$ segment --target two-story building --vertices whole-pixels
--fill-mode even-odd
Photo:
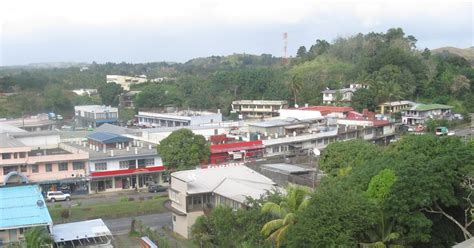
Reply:
[[[135,108],[135,106],[134,102],[135,98],[141,91],[129,91],[120,95],[119,100],[119,105],[123,108],[131,109]]]
[[[172,212],[173,231],[185,238],[189,238],[191,233],[191,228],[198,217],[204,215],[204,212],[220,205],[224,205],[236,209],[246,207],[246,201],[247,197],[257,199],[278,186],[270,179],[244,166],[228,166],[226,167],[215,167],[175,172],[171,174],[171,182],[169,192],[170,201],[166,205]]]
[[[350,84],[349,88],[336,89],[336,90],[327,89],[321,92],[323,96],[323,104],[332,105],[338,103],[338,102],[342,104],[348,104],[352,101],[352,97],[355,91],[356,91],[361,88],[367,88],[367,86],[360,84]]]
[[[403,101],[386,102],[379,105],[378,106],[378,112],[382,114],[388,114],[400,112],[408,109],[414,106],[415,104],[414,102],[410,101],[403,100]]]
[[[39,184],[43,191],[54,190],[66,190],[74,194],[79,194],[88,193],[88,184],[87,180],[88,170],[88,161],[89,157],[88,153],[74,148],[64,143],[59,143],[59,135],[50,133],[29,133],[5,134],[0,134],[0,184],[5,185],[23,183],[35,183]]]
[[[119,85],[124,89],[122,90],[128,91],[130,90],[130,86],[132,85],[144,83],[148,81],[147,77],[145,75],[141,75],[136,77],[119,75],[106,75],[106,83],[114,83]]]
[[[81,149],[89,154],[90,176],[90,188],[91,192],[103,192],[116,191],[124,189],[143,188],[152,183],[162,183],[162,173],[165,169],[162,163],[162,159],[157,152],[156,146],[142,141],[137,141],[127,136],[114,133],[100,132],[95,132],[87,136],[87,141],[83,141],[69,144],[77,149]]]
[[[453,107],[448,105],[438,104],[424,104],[418,103],[412,107],[402,112],[402,123],[409,126],[425,125],[426,121],[430,119],[441,119],[450,120],[454,117],[451,111]]]
[[[74,106],[75,112],[75,117],[74,115],[76,127],[91,128],[95,128],[105,123],[114,124],[118,124],[118,108],[108,106],[98,105],[84,105],[80,106]]]
[[[238,101],[233,101],[231,106],[232,108],[232,113],[236,113],[240,115],[241,119],[252,118],[267,118],[279,116],[279,110],[283,109],[288,108],[288,101],[266,100],[240,100]]]

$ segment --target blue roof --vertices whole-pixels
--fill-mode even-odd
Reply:
[[[89,139],[99,142],[103,144],[107,144],[123,142],[128,142],[134,140],[131,138],[127,137],[117,134],[106,132],[97,132],[89,135],[88,136]]]
[[[37,185],[18,185],[20,186],[0,187],[0,229],[11,229],[31,226],[46,225],[52,225],[52,220],[40,189]]]

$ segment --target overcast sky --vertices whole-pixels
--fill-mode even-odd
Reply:
[[[454,46],[464,48],[473,46],[473,1],[370,1],[264,0],[110,0],[0,0],[0,66],[45,62],[71,61],[78,62],[138,62],[171,61],[183,62],[196,57],[239,53],[283,55],[283,33],[288,31],[288,52],[293,56],[300,45],[310,46],[317,38],[331,41],[340,36],[349,36],[360,32],[365,33],[371,31],[384,32],[391,27],[402,27],[406,34],[412,34],[419,40],[418,48],[435,48],[443,46]]]

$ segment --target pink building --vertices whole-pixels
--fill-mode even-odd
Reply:
[[[72,193],[88,193],[88,182],[87,178],[89,153],[62,143],[39,146],[34,146],[28,145],[22,142],[13,135],[7,134],[0,134],[0,184],[4,185],[8,184],[23,183],[38,183],[43,191],[52,190],[66,190]],[[35,143],[32,139],[39,139],[43,138],[32,133],[29,138],[31,143]],[[28,134],[22,133],[23,138]]]

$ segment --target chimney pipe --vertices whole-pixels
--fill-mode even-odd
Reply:
[[[135,147],[135,154],[138,154],[138,149],[139,148]]]
[[[111,150],[111,157],[114,157],[114,150]]]

